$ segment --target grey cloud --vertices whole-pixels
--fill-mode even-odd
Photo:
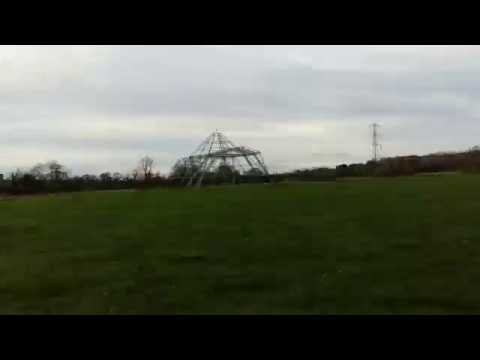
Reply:
[[[380,47],[277,47],[127,46],[123,47],[89,47],[80,49],[65,47],[33,48],[31,55],[26,49],[3,60],[0,46],[0,130],[8,135],[5,143],[20,146],[31,144],[46,147],[53,143],[67,152],[85,148],[114,153],[124,150],[132,154],[155,151],[182,156],[196,146],[197,142],[217,127],[233,133],[245,131],[240,138],[259,148],[265,147],[268,156],[280,165],[287,145],[300,149],[286,162],[294,166],[308,156],[301,144],[313,144],[316,133],[308,135],[308,130],[293,133],[289,144],[284,143],[290,128],[273,131],[273,125],[285,123],[325,125],[326,135],[317,140],[339,148],[308,160],[319,165],[340,159],[339,154],[344,153],[343,161],[356,161],[368,158],[368,123],[374,121],[382,123],[386,151],[399,152],[440,150],[445,146],[463,148],[478,143],[480,86],[476,78],[480,65],[472,59],[472,54],[480,54],[479,47],[456,48]],[[72,132],[81,131],[81,124],[97,123],[100,119],[112,126],[100,136],[90,138],[88,133],[72,136]],[[141,128],[146,120],[163,125],[158,128],[151,126],[141,135],[115,132],[115,126]],[[165,131],[166,126],[184,124],[185,134]],[[171,166],[163,159],[162,170]],[[359,127],[365,127],[365,133],[359,133]],[[11,125],[26,123],[24,128]]]
[[[115,113],[136,115],[155,114],[179,114],[213,116],[250,116],[258,118],[274,118],[278,120],[287,120],[293,117],[315,118],[333,116],[352,118],[364,116],[408,115],[447,116],[453,112],[458,113],[457,101],[474,103],[479,95],[479,87],[471,75],[457,72],[443,73],[425,69],[421,72],[387,72],[368,70],[319,70],[307,65],[287,63],[283,66],[275,65],[271,66],[262,59],[256,62],[215,49],[199,47],[128,47],[124,48],[113,48],[105,57],[108,61],[89,68],[83,78],[73,77],[57,81],[53,87],[40,92],[30,92],[26,90],[17,94],[5,94],[2,101],[21,105],[28,98],[28,104],[70,109],[74,108],[78,111]],[[440,101],[434,98],[443,96]]]

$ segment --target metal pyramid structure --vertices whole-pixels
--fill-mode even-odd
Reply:
[[[221,166],[226,166],[240,174],[254,174],[264,176],[268,176],[268,171],[260,151],[241,146],[237,146],[224,135],[217,130],[202,142],[192,154],[186,158],[180,159],[175,166],[183,166],[186,170],[184,176],[187,186],[201,186],[205,175]]]

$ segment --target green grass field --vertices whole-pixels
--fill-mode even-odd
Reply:
[[[98,192],[0,200],[0,313],[7,314],[422,314],[480,313],[480,177],[463,175],[299,184],[251,185],[190,190],[183,189],[136,192]]]

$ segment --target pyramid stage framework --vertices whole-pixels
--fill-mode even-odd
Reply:
[[[242,175],[258,176],[267,177],[269,173],[260,151],[241,146],[236,146],[223,134],[217,130],[206,138],[190,156],[178,160],[173,169],[182,169],[181,176],[186,186],[201,186],[205,176],[209,172],[217,170],[221,167],[228,167],[233,173],[237,172]]]

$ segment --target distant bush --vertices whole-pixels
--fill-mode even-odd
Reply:
[[[179,186],[163,177],[153,175],[150,179],[136,180],[128,177],[110,176],[106,173],[98,177],[91,175],[77,176],[70,178],[65,178],[56,180],[44,178],[39,179],[29,173],[23,173],[17,172],[10,175],[10,178],[0,182],[0,192],[15,195],[23,195],[41,193],[73,192],[82,191],[109,190],[138,189],[145,189],[162,186]]]
[[[476,172],[480,172],[480,150],[473,147],[471,151],[461,152],[439,153],[422,156],[403,156],[387,158],[382,159],[376,162],[370,161],[366,163],[358,164],[343,164],[336,167],[336,177],[376,176],[387,177],[412,175],[420,173],[453,172],[453,171]]]
[[[334,181],[336,178],[336,170],[331,168],[318,168],[304,169],[272,175],[270,177],[272,182],[291,181]]]

